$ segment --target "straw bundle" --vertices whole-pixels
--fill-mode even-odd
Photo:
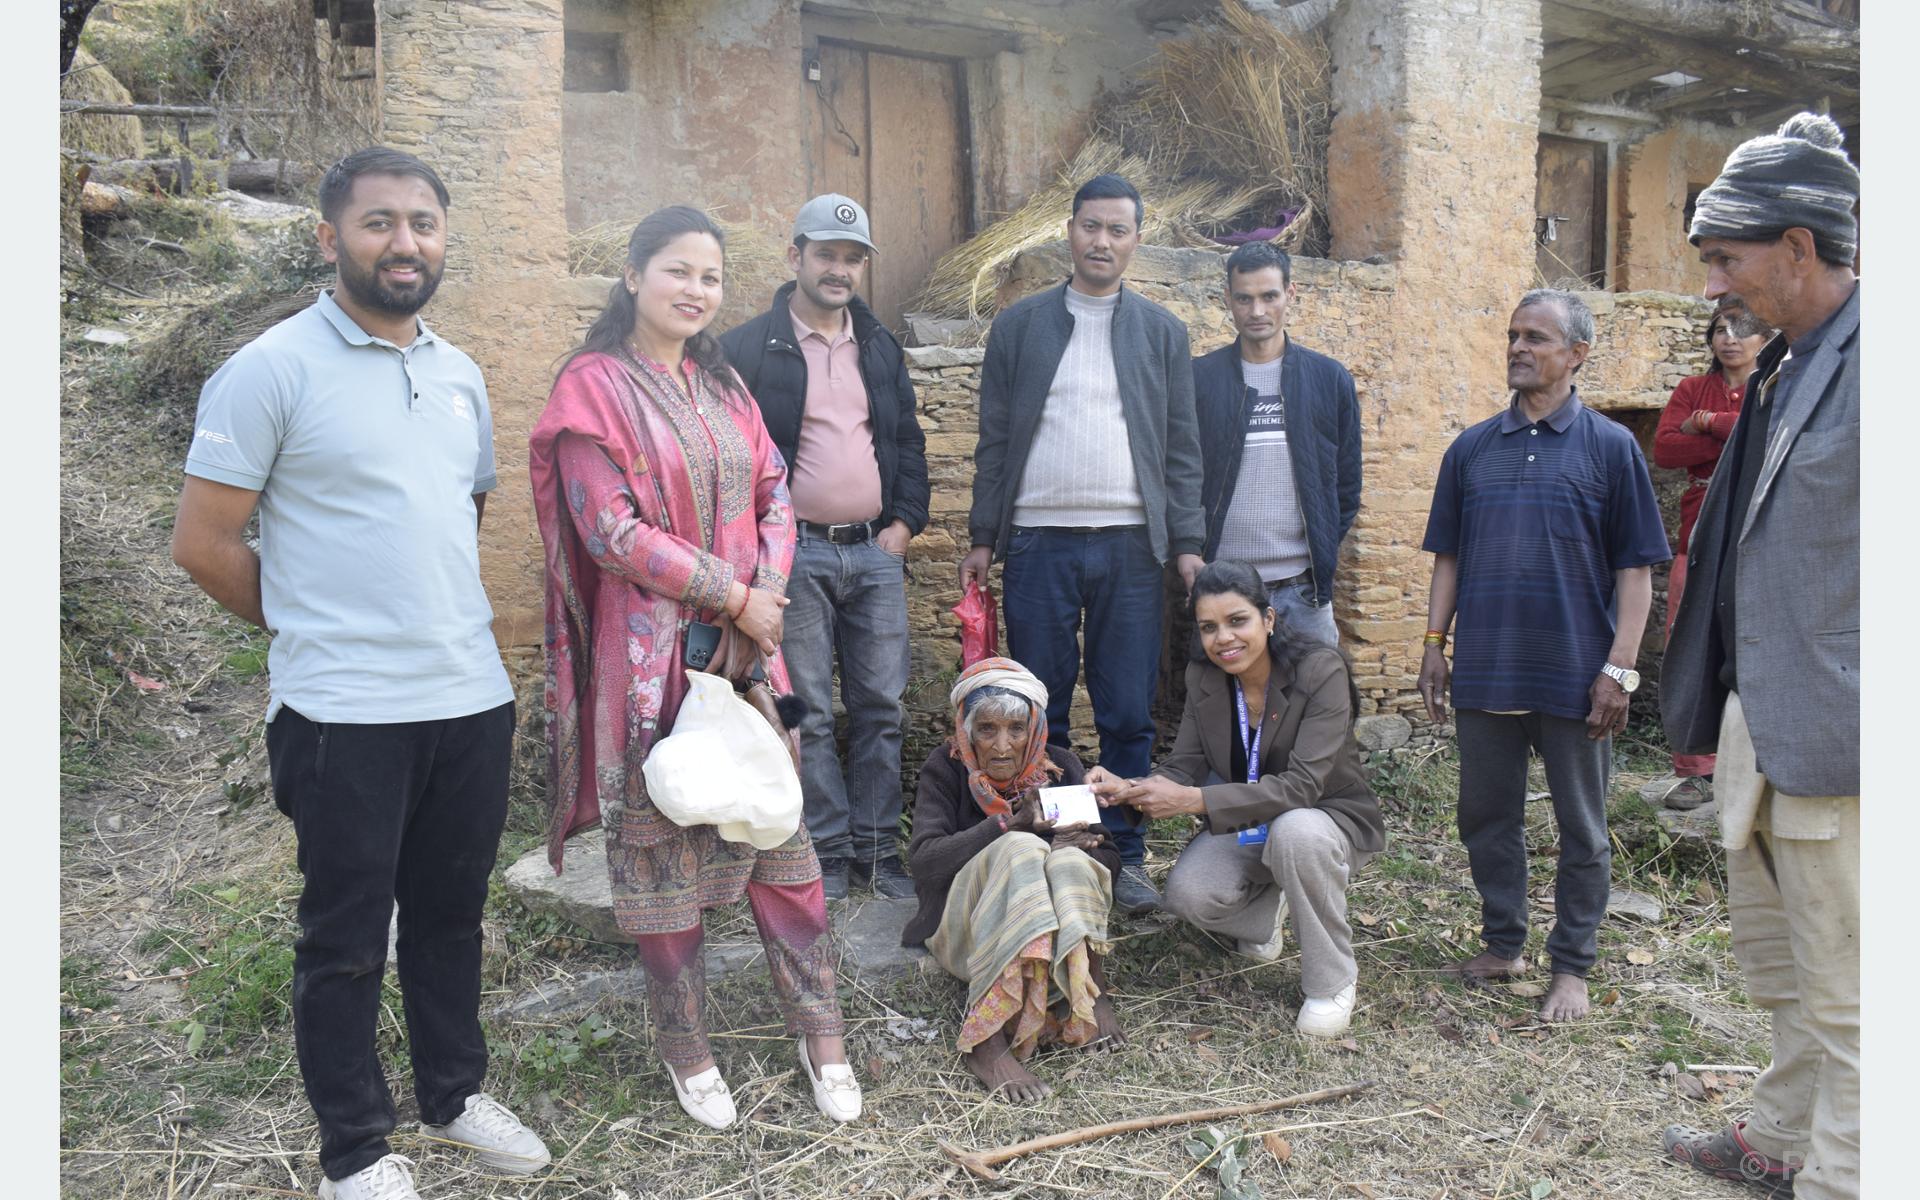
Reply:
[[[1203,230],[1250,208],[1259,198],[1259,189],[1201,177],[1175,180],[1166,167],[1125,151],[1112,141],[1097,138],[1089,140],[1048,186],[1034,193],[1020,208],[940,257],[912,307],[948,317],[983,318],[994,312],[994,294],[1006,268],[1022,252],[1063,238],[1074,192],[1089,178],[1107,172],[1119,172],[1141,191],[1147,212],[1142,226],[1143,240],[1158,245],[1212,246]]]
[[[1250,11],[1238,0],[1221,0],[1221,26],[1161,46],[1137,93],[1108,111],[1103,122],[1126,148],[1178,164],[1182,172],[1232,180],[1261,190],[1260,201],[1270,208],[1324,209],[1326,148],[1331,122],[1329,59],[1323,42],[1313,36],[1297,40]]]
[[[144,139],[140,118],[129,115],[79,114],[61,116],[61,144],[70,149],[88,151],[112,159],[141,158],[144,154]],[[131,93],[83,46],[76,49],[70,71],[60,80],[60,96],[63,101],[85,101],[124,104],[132,102]]]
[[[1273,240],[1292,253],[1325,249],[1315,218],[1325,209],[1325,150],[1331,119],[1328,56],[1317,35],[1296,40],[1247,10],[1241,0],[1221,0],[1221,25],[1160,46],[1138,87],[1120,94],[1094,115],[1092,135],[1071,162],[1020,208],[940,257],[913,307],[946,317],[984,318],[994,311],[994,293],[1007,267],[1018,253],[1060,238],[1075,190],[1092,176],[1113,170],[1127,177],[1142,193],[1146,208],[1142,239],[1153,244],[1217,247],[1210,235],[1270,225],[1282,211],[1295,216]]]

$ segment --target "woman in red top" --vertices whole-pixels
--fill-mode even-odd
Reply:
[[[1655,436],[1652,458],[1659,467],[1687,469],[1691,479],[1682,497],[1679,540],[1669,579],[1666,626],[1669,635],[1683,595],[1690,535],[1715,468],[1740,412],[1746,382],[1758,354],[1775,331],[1742,307],[1723,307],[1714,313],[1705,337],[1717,363],[1717,369],[1681,381],[1664,409]],[[1673,755],[1673,778],[1665,799],[1669,807],[1692,808],[1711,797],[1705,784],[1714,771],[1714,755]]]

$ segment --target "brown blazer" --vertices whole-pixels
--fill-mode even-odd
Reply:
[[[1355,851],[1373,854],[1385,847],[1385,829],[1378,802],[1364,776],[1351,729],[1352,711],[1346,662],[1336,649],[1318,646],[1301,657],[1297,678],[1281,656],[1273,656],[1262,726],[1260,781],[1205,784],[1207,778],[1231,779],[1232,742],[1239,721],[1230,676],[1208,661],[1187,667],[1185,705],[1175,743],[1155,772],[1182,784],[1201,787],[1208,829],[1221,834],[1249,829],[1293,809],[1315,807],[1326,810],[1347,835]]]

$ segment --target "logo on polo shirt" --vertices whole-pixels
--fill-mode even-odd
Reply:
[[[225,434],[205,428],[198,428],[195,434],[196,439],[204,439],[216,444],[226,445],[233,443],[233,439]]]
[[[453,414],[459,417],[470,417],[470,413],[466,398],[462,392],[454,391],[450,401]]]

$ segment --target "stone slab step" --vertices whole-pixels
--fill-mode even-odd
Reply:
[[[531,911],[564,919],[602,942],[631,942],[614,919],[605,859],[605,832],[596,828],[574,836],[564,847],[563,872],[556,876],[549,866],[544,845],[530,851],[508,868],[504,881],[508,892]],[[926,952],[900,945],[903,928],[917,910],[917,901],[854,897],[828,903],[829,913],[839,947],[842,977],[889,978],[920,969]],[[588,1007],[602,995],[643,995],[644,975],[637,969],[582,975],[541,985],[505,1006],[517,1016],[535,1012],[558,1013]],[[733,943],[708,942],[704,952],[709,980],[740,969],[764,969],[758,940]]]

